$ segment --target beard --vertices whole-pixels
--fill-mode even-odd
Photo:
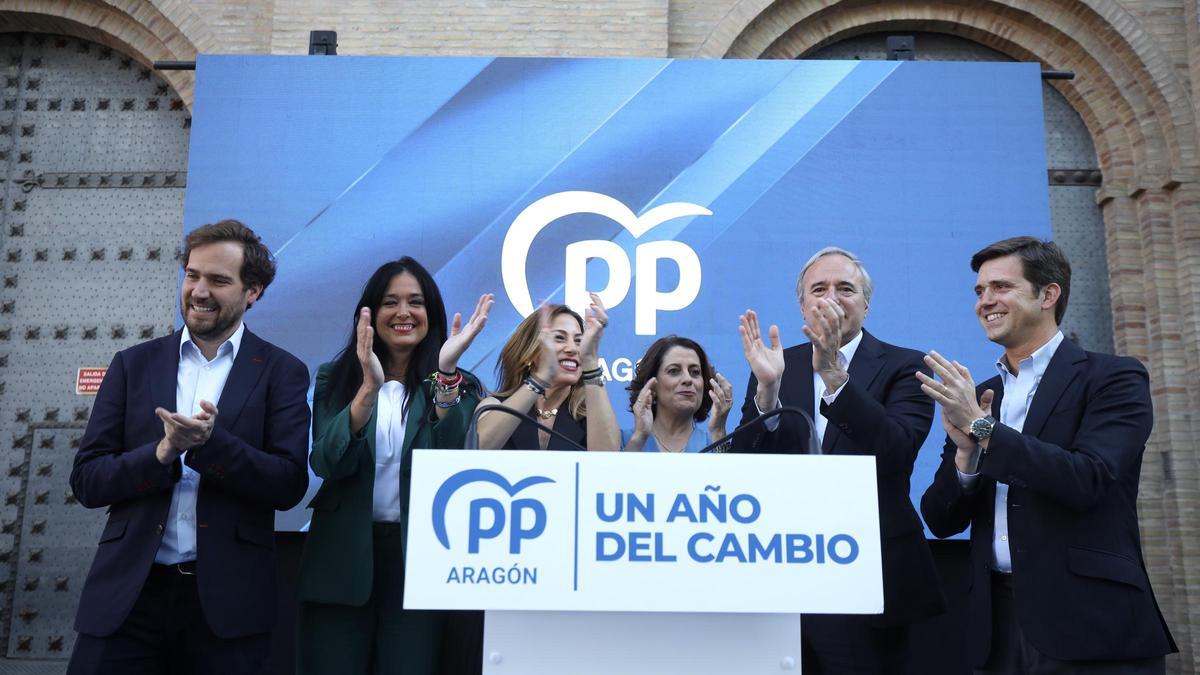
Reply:
[[[201,306],[208,306],[215,307],[215,311],[211,312],[201,313],[189,309],[189,300],[185,299],[181,304],[181,313],[186,327],[192,337],[202,340],[215,340],[236,327],[243,317],[245,310],[243,306],[224,305],[212,300]]]

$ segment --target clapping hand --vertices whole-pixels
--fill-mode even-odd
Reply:
[[[932,350],[924,359],[925,363],[941,378],[940,382],[922,372],[916,373],[924,393],[941,405],[943,427],[957,449],[956,464],[962,473],[975,473],[979,445],[970,435],[970,427],[973,420],[990,415],[994,393],[992,389],[985,390],[976,403],[975,396],[975,385],[968,369],[956,361],[949,360]]]
[[[551,307],[543,304],[538,308],[539,320],[539,338],[541,348],[537,363],[532,365],[531,374],[543,383],[550,385],[560,369],[556,355],[557,349],[552,329]]]
[[[580,347],[583,369],[588,370],[598,367],[598,350],[600,341],[604,331],[608,324],[608,318],[607,313],[597,293],[588,293],[591,300],[589,308],[585,312],[585,321],[584,332],[581,340]]]
[[[759,409],[764,412],[775,408],[778,402],[778,393],[785,366],[779,331],[777,325],[771,325],[768,332],[770,347],[763,341],[757,315],[754,310],[748,309],[739,319],[739,331],[742,341],[745,356],[758,383],[758,391],[755,398]]]
[[[155,414],[162,420],[164,428],[164,436],[156,449],[156,455],[161,463],[168,464],[176,459],[186,450],[204,445],[210,438],[218,412],[217,408],[210,401],[202,400],[200,404],[201,411],[190,417],[179,413],[169,411],[161,407],[155,408]]]
[[[651,377],[645,383],[632,408],[635,426],[633,432],[633,438],[642,440],[646,439],[652,432],[652,427],[654,420],[653,408],[654,402],[653,390],[657,383],[657,377]]]
[[[842,323],[846,316],[844,308],[837,302],[829,298],[820,298],[808,314],[803,331],[813,345],[812,365],[814,370],[822,379],[828,392],[833,392],[840,388],[848,379],[848,374],[842,365],[839,357],[842,337]]]
[[[727,419],[733,404],[733,393],[731,384],[721,373],[715,373],[715,377],[709,380],[709,395],[712,401],[712,406],[708,423],[710,434],[715,438],[725,435]]]
[[[457,369],[458,362],[462,356],[485,325],[490,311],[494,303],[494,295],[489,292],[480,296],[475,309],[464,327],[461,313],[455,313],[451,325],[450,335],[443,345],[439,353],[439,370],[445,373],[453,374]]]
[[[374,330],[372,326],[372,314],[370,308],[364,306],[360,312],[356,326],[356,354],[363,372],[363,387],[373,392],[377,392],[385,382],[385,374],[380,360],[373,350]]]

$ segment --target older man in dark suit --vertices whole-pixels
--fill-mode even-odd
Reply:
[[[1070,292],[1070,264],[1056,244],[1018,236],[992,244],[975,254],[970,265],[977,274],[975,312],[989,339],[1005,348],[996,365],[999,374],[976,387],[967,368],[932,351],[926,359],[941,381],[919,373],[924,391],[943,406],[942,424],[948,435],[940,467],[921,504],[926,521],[937,536],[949,536],[971,527],[971,558],[967,634],[968,658],[978,674],[1083,673],[1162,674],[1165,670],[1164,655],[1177,650],[1153,595],[1141,552],[1136,506],[1142,456],[1152,427],[1152,406],[1146,370],[1134,359],[1084,351],[1059,331]]]
[[[885,611],[880,615],[805,615],[802,620],[803,673],[872,674],[902,672],[907,655],[910,624],[945,610],[940,581],[919,519],[909,496],[912,467],[933,421],[933,405],[923,395],[913,375],[923,369],[922,353],[884,343],[863,329],[873,289],[870,277],[860,260],[847,250],[831,247],[817,252],[802,269],[797,287],[809,342],[783,350],[777,326],[769,327],[769,345],[763,342],[757,314],[749,309],[739,320],[743,344],[752,372],[743,409],[742,424],[780,406],[799,408],[813,417],[815,430],[800,418],[783,416],[768,420],[747,434],[751,439],[733,439],[735,451],[766,452],[805,452],[814,433],[824,454],[868,455],[876,458]]]
[[[101,386],[71,474],[71,486],[80,503],[90,508],[109,507],[109,516],[82,593],[76,624],[79,636],[69,667],[69,673],[260,673],[267,657],[275,618],[274,511],[289,509],[301,500],[307,488],[307,369],[298,359],[247,331],[241,319],[275,276],[274,261],[255,233],[238,221],[223,221],[195,229],[185,240],[181,294],[182,331],[126,349],[115,356]]]

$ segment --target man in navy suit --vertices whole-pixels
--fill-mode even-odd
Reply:
[[[923,391],[942,405],[942,424],[948,435],[940,467],[920,506],[931,531],[942,538],[972,528],[967,635],[969,661],[978,673],[1085,673],[1160,674],[1165,672],[1164,655],[1177,650],[1153,595],[1141,551],[1136,505],[1142,457],[1152,426],[1152,405],[1146,369],[1134,359],[1084,351],[1059,331],[1070,292],[1070,264],[1057,245],[1027,236],[995,242],[974,255],[970,266],[977,274],[975,312],[989,339],[1005,349],[995,365],[999,373],[976,388],[967,368],[933,351],[925,359],[941,381],[920,373]]]
[[[750,440],[733,438],[735,452],[805,452],[814,433],[824,454],[867,455],[876,457],[885,611],[880,615],[805,615],[802,620],[803,673],[874,674],[902,672],[907,655],[910,624],[945,611],[941,585],[920,521],[909,497],[911,469],[933,421],[933,405],[922,393],[913,375],[923,369],[921,353],[882,342],[863,329],[874,286],[862,262],[848,251],[830,246],[816,253],[801,270],[797,290],[809,342],[783,350],[777,326],[769,327],[769,347],[763,340],[757,316],[752,309],[740,317],[743,347],[752,372],[742,413],[742,425],[764,412],[782,406],[800,408],[814,419],[815,429],[796,416],[778,416],[744,433]]]
[[[69,479],[76,498],[87,508],[108,507],[108,519],[83,590],[75,626],[79,634],[69,667],[69,673],[259,673],[266,659],[275,618],[274,511],[289,509],[301,500],[307,488],[308,370],[298,359],[247,331],[241,319],[273,279],[276,265],[258,236],[241,222],[227,220],[198,228],[187,236],[181,258],[185,274],[181,289],[182,331],[126,349],[115,356],[101,385]]]

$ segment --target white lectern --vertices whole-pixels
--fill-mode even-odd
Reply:
[[[484,674],[597,673],[763,673],[800,672],[800,613],[880,613],[883,605],[874,458],[870,457],[512,451],[418,451],[414,453],[408,529],[405,607],[419,609],[485,609]]]

